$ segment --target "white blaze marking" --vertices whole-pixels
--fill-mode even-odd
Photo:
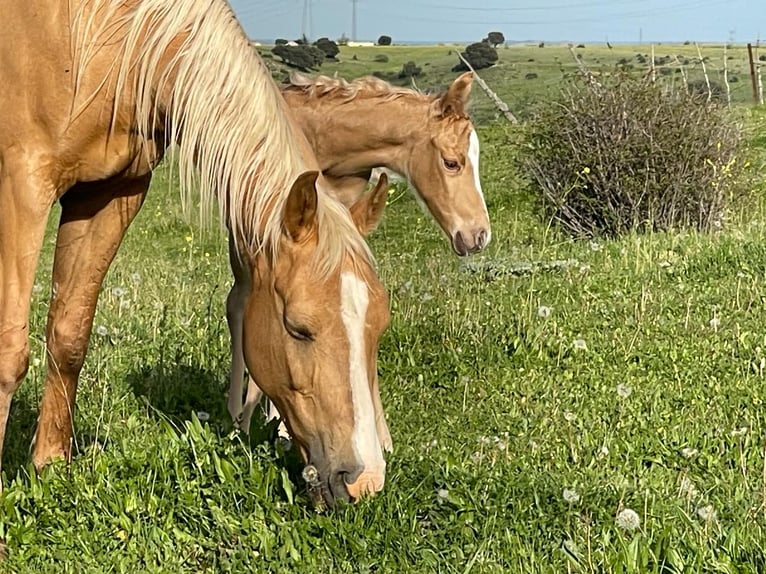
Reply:
[[[366,472],[383,472],[385,465],[376,429],[373,403],[370,390],[364,340],[364,335],[368,302],[368,292],[366,283],[350,272],[341,274],[341,314],[349,342],[349,370],[354,417],[354,428],[352,434],[352,444],[358,458],[364,466]]]
[[[481,186],[479,170],[479,157],[480,153],[479,140],[475,130],[472,129],[469,138],[468,161],[471,166],[473,173],[475,186],[481,198],[485,213],[487,216],[487,221],[489,218],[485,200]],[[487,244],[488,244],[491,238],[491,231],[488,231]]]

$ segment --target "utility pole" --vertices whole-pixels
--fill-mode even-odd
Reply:
[[[358,0],[351,0],[352,6],[352,40],[357,41],[357,4]]]
[[[302,37],[307,37],[307,27],[309,12],[309,0],[304,0],[303,3],[302,32]]]

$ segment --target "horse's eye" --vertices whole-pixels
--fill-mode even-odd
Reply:
[[[314,335],[307,327],[299,325],[292,324],[286,321],[285,322],[285,327],[289,335],[294,339],[301,341],[309,342],[314,340]]]
[[[459,161],[443,158],[443,164],[446,169],[450,171],[459,171],[460,167]]]

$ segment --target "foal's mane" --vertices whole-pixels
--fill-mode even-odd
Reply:
[[[75,118],[83,108],[93,104],[102,88],[114,86],[113,126],[117,119],[119,100],[126,93],[135,94],[133,113],[140,136],[150,139],[158,127],[165,129],[167,145],[176,144],[170,150],[177,158],[182,200],[188,204],[196,183],[203,219],[209,219],[213,198],[218,200],[222,222],[226,223],[239,245],[253,254],[266,251],[275,259],[280,242],[284,205],[293,180],[306,168],[282,97],[266,66],[252,47],[228,4],[223,0],[70,0],[74,92],[80,108],[73,108],[72,114]],[[325,274],[338,267],[346,255],[371,259],[367,245],[356,230],[347,209],[321,192],[317,214],[319,232],[316,267]],[[106,50],[115,54],[111,69],[93,94],[83,94],[81,84],[94,57]]]
[[[441,94],[425,94],[416,90],[392,85],[384,80],[375,76],[365,76],[348,81],[342,78],[322,75],[313,77],[305,74],[297,73],[291,73],[287,84],[281,86],[282,91],[295,91],[300,92],[311,98],[323,98],[345,102],[360,98],[381,98],[385,100],[391,100],[406,97],[410,97],[426,102],[431,102],[438,98]]]

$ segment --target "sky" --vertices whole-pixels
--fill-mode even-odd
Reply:
[[[394,42],[467,42],[481,40],[490,31],[502,31],[507,41],[592,42],[698,42],[755,42],[762,33],[766,41],[766,0],[479,0],[355,0],[229,0],[247,33],[253,39],[270,41],[277,38],[295,39],[305,32],[310,39],[325,36],[335,40],[343,34],[352,39],[353,4],[356,5],[356,39],[373,41],[383,34],[391,36]]]

